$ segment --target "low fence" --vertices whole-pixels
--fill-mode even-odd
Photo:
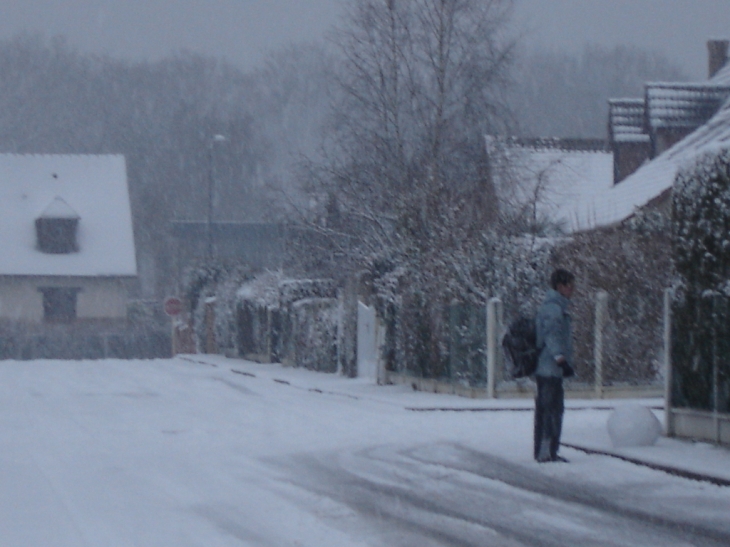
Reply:
[[[0,360],[66,359],[70,360],[115,358],[120,359],[142,359],[165,358],[171,356],[171,333],[166,330],[147,329],[143,330],[129,329],[122,326],[115,327],[103,324],[81,324],[71,325],[30,326],[26,328],[4,326],[0,328]]]
[[[377,348],[382,362],[378,365],[383,372],[379,375],[385,382],[411,385],[414,389],[431,392],[450,393],[471,397],[497,398],[502,397],[533,397],[534,385],[530,379],[512,380],[505,368],[501,340],[505,331],[505,324],[502,302],[494,297],[484,306],[451,305],[448,311],[448,365],[439,374],[430,377],[413,373],[405,367],[388,367],[383,357],[389,350],[385,347]],[[574,379],[566,380],[566,396],[583,398],[662,397],[665,391],[664,370],[656,377],[640,381],[628,374],[625,381],[617,380],[615,369],[608,381],[604,373],[606,350],[605,338],[610,322],[609,295],[602,290],[595,295],[592,334],[592,354],[589,362],[583,362],[576,368],[583,374]],[[384,336],[386,340],[394,337]]]
[[[504,367],[501,344],[506,322],[502,302],[495,297],[484,306],[454,302],[438,318],[437,330],[426,330],[422,333],[394,310],[386,320],[376,315],[375,309],[355,300],[354,314],[358,324],[352,335],[346,334],[343,325],[347,311],[342,293],[329,281],[275,281],[269,281],[265,290],[251,286],[238,291],[238,299],[224,318],[209,321],[224,324],[216,330],[235,333],[219,350],[229,354],[263,362],[276,362],[328,372],[345,371],[342,365],[346,339],[350,335],[358,353],[353,373],[369,377],[380,383],[407,383],[421,390],[455,393],[475,397],[509,397],[532,396],[533,390],[530,380],[512,381]],[[651,370],[653,375],[640,376],[629,371],[622,375],[617,363],[632,363],[631,355],[616,355],[619,340],[623,340],[616,318],[625,319],[626,310],[612,308],[610,296],[602,291],[593,296],[590,314],[583,310],[581,320],[591,322],[589,329],[583,324],[582,335],[590,337],[590,348],[583,347],[576,368],[579,374],[565,383],[570,396],[599,398],[608,397],[660,397],[664,393],[663,372],[658,362],[651,368],[639,363],[637,371]],[[437,366],[418,367],[418,355],[430,356],[439,352]],[[661,353],[661,311],[652,332],[659,329],[657,354]],[[210,301],[219,314],[219,304],[211,296]],[[205,348],[209,345],[199,338],[197,347]],[[607,374],[605,363],[611,364]]]
[[[671,316],[671,328],[667,328],[665,335],[665,345],[671,358],[670,374],[667,384],[666,397],[668,401],[666,421],[668,434],[726,444],[730,444],[730,298],[718,293],[684,294],[677,297],[668,291],[665,295],[665,313],[668,323]]]

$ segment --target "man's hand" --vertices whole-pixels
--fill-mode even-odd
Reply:
[[[557,365],[562,369],[564,378],[569,378],[575,375],[574,369],[570,365],[565,358],[561,356],[557,361]]]

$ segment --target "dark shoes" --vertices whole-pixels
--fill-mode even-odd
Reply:
[[[540,457],[536,458],[537,463],[558,462],[567,463],[570,461],[565,458],[561,456],[557,455],[555,456]]]

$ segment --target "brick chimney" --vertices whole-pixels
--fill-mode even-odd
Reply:
[[[725,65],[728,60],[728,50],[730,43],[728,40],[709,40],[707,44],[709,56],[708,55],[709,67],[709,78],[711,78]]]

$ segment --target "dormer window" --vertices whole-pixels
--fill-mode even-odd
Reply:
[[[53,254],[66,254],[78,251],[77,234],[80,217],[61,197],[56,197],[40,216],[35,220],[37,240],[37,247],[41,252]]]

